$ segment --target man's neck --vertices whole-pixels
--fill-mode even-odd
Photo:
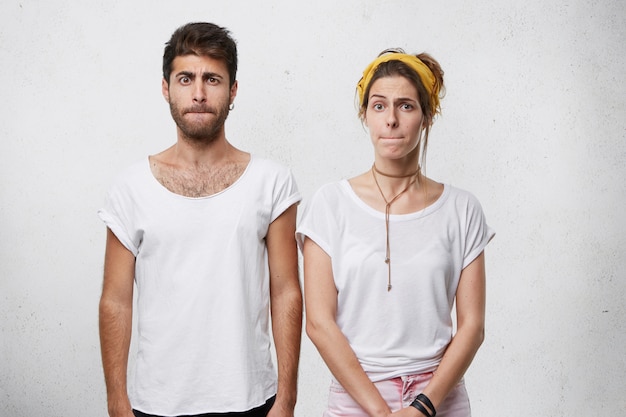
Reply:
[[[179,138],[175,144],[161,153],[150,157],[150,164],[153,175],[161,184],[174,193],[190,197],[202,197],[214,194],[223,190],[233,184],[244,172],[250,160],[250,155],[234,147],[224,138],[207,143],[190,142]]]
[[[172,162],[185,167],[204,166],[214,166],[230,159],[232,154],[236,153],[236,149],[228,142],[224,135],[219,136],[209,141],[200,141],[184,137],[179,134],[177,141],[169,150],[168,155],[163,156],[170,156]]]

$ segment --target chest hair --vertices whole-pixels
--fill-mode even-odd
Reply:
[[[246,162],[235,161],[226,163],[216,167],[203,167],[183,168],[171,166],[158,162],[152,162],[151,167],[154,176],[163,186],[173,193],[194,198],[210,196],[220,192],[231,186],[236,181],[241,177],[247,166]]]

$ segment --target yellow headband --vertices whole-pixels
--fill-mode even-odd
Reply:
[[[413,55],[401,53],[388,53],[378,57],[364,70],[363,75],[357,85],[357,89],[359,96],[361,106],[363,106],[365,90],[369,84],[376,70],[380,64],[394,60],[401,61],[417,72],[424,86],[429,94],[432,113],[433,117],[436,114],[439,107],[439,86],[436,82],[435,76],[432,72],[420,59]]]

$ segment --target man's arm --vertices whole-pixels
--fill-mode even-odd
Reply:
[[[133,415],[127,392],[127,367],[132,327],[132,312],[135,258],[131,252],[126,249],[108,227],[107,234],[103,288],[99,308],[99,325],[102,359],[107,392],[108,413],[112,417],[132,417]]]
[[[302,295],[298,275],[298,266],[297,247],[295,236],[297,206],[294,204],[271,223],[266,239],[268,253],[270,277],[270,293],[272,328],[278,363],[278,388],[276,401],[268,416],[293,416],[297,393],[297,378],[301,339],[302,321]]]

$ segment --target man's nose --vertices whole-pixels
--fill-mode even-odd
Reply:
[[[193,96],[193,100],[196,102],[205,102],[206,100],[206,94],[203,82],[196,82],[194,85]]]

